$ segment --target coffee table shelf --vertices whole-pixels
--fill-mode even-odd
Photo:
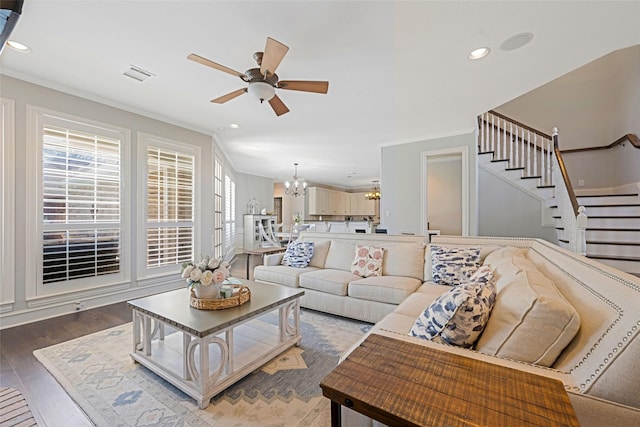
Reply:
[[[300,298],[305,292],[297,289],[245,281],[252,291],[252,300],[242,306],[216,311],[198,310],[189,306],[189,294],[185,288],[127,302],[133,308],[133,324],[134,328],[132,358],[195,399],[201,409],[207,408],[211,398],[269,361],[293,345],[298,345],[301,339],[299,324]],[[272,312],[277,312],[277,324],[270,323],[264,317]]]

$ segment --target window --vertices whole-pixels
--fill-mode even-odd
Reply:
[[[27,259],[37,260],[36,267],[27,269],[27,297],[77,288],[82,289],[120,283],[129,275],[125,270],[127,246],[124,235],[127,201],[123,194],[125,170],[125,153],[128,148],[129,133],[113,127],[47,112],[28,106],[28,119],[36,123],[28,126],[28,141],[34,141],[27,148],[28,156],[35,160],[36,172],[27,174],[27,188],[31,189],[27,202],[28,221],[36,226],[27,230]]]
[[[190,261],[193,257],[194,235],[194,156],[157,147],[149,146],[147,150],[147,268],[179,264]]]
[[[216,156],[214,160],[214,238],[213,242],[214,252],[214,258],[220,258],[223,254],[223,203],[222,164],[219,158]]]
[[[225,229],[225,252],[227,252],[233,248],[235,244],[236,221],[235,208],[235,182],[229,175],[225,175],[225,213],[224,217]]]

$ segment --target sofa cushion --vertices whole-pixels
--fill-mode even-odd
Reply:
[[[355,298],[394,304],[399,304],[415,291],[422,283],[419,279],[407,277],[391,276],[380,276],[378,277],[370,277],[354,281],[348,284],[348,296]]]
[[[483,331],[495,302],[496,292],[490,267],[482,267],[482,274],[474,277],[474,281],[456,286],[447,291],[430,304],[416,320],[408,335],[464,347],[471,347]]]
[[[382,275],[382,265],[384,253],[384,248],[375,246],[368,246],[357,244],[355,247],[355,255],[350,269],[351,273],[364,277],[376,277]]]
[[[314,252],[314,242],[298,241],[293,241],[287,245],[287,248],[282,259],[282,265],[300,268],[307,267]]]
[[[424,280],[424,258],[425,247],[423,243],[404,243],[400,244],[385,245],[385,252],[383,261],[382,272],[382,276],[398,276],[413,277],[417,279]]]
[[[319,269],[312,267],[297,268],[293,267],[280,265],[274,266],[269,266],[259,265],[254,268],[254,280],[280,284],[286,286],[297,288],[299,285],[299,275]]]
[[[328,252],[330,247],[331,241],[329,240],[318,240],[314,242],[314,252],[309,262],[309,266],[314,267],[320,268],[324,268]]]
[[[347,271],[331,269],[320,269],[302,275],[300,276],[299,285],[300,287],[343,296],[347,296],[347,285],[351,282],[362,278]]]
[[[353,260],[353,256],[357,242],[355,241],[350,241],[332,240],[327,256],[324,267],[328,269],[335,269],[350,272],[351,264]]]
[[[431,248],[432,278],[434,283],[454,286],[466,282],[477,269],[480,265],[480,248],[451,248],[433,245]]]
[[[409,316],[415,320],[424,310],[440,296],[451,289],[451,287],[447,285],[423,284],[416,292],[408,296],[393,312]],[[402,332],[407,333],[409,329]]]
[[[505,284],[499,291],[493,311],[483,334],[477,342],[476,350],[484,353],[545,366],[550,366],[578,332],[580,325],[580,319],[577,312],[558,291],[552,281],[536,270],[525,270],[516,274],[509,283]]]
[[[521,258],[525,257],[524,252],[520,249],[515,247],[507,246],[498,249],[494,251],[487,255],[484,259],[483,264],[491,266],[494,270],[497,263],[507,258],[519,257]]]

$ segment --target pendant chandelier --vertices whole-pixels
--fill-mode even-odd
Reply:
[[[379,200],[381,196],[379,183],[378,179],[371,182],[373,182],[373,186],[371,191],[365,194],[365,198],[368,200]]]
[[[307,184],[303,179],[298,177],[297,166],[298,168],[298,163],[294,163],[295,170],[292,183],[288,181],[285,182],[285,194],[290,195],[294,197],[303,196],[307,194]]]

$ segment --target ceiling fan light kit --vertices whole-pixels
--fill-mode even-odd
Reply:
[[[201,64],[238,77],[249,85],[245,88],[239,89],[211,100],[214,103],[223,104],[245,93],[249,93],[261,102],[268,101],[277,116],[284,114],[290,111],[275,93],[275,89],[281,89],[326,94],[328,90],[328,81],[280,81],[275,71],[288,51],[289,47],[268,36],[264,52],[257,52],[252,55],[260,68],[252,68],[243,73],[234,70],[193,53],[188,55],[188,59]]]
[[[271,100],[275,95],[275,88],[268,83],[262,81],[258,81],[249,83],[248,89],[248,93],[260,100],[261,103],[266,100],[267,101]]]

